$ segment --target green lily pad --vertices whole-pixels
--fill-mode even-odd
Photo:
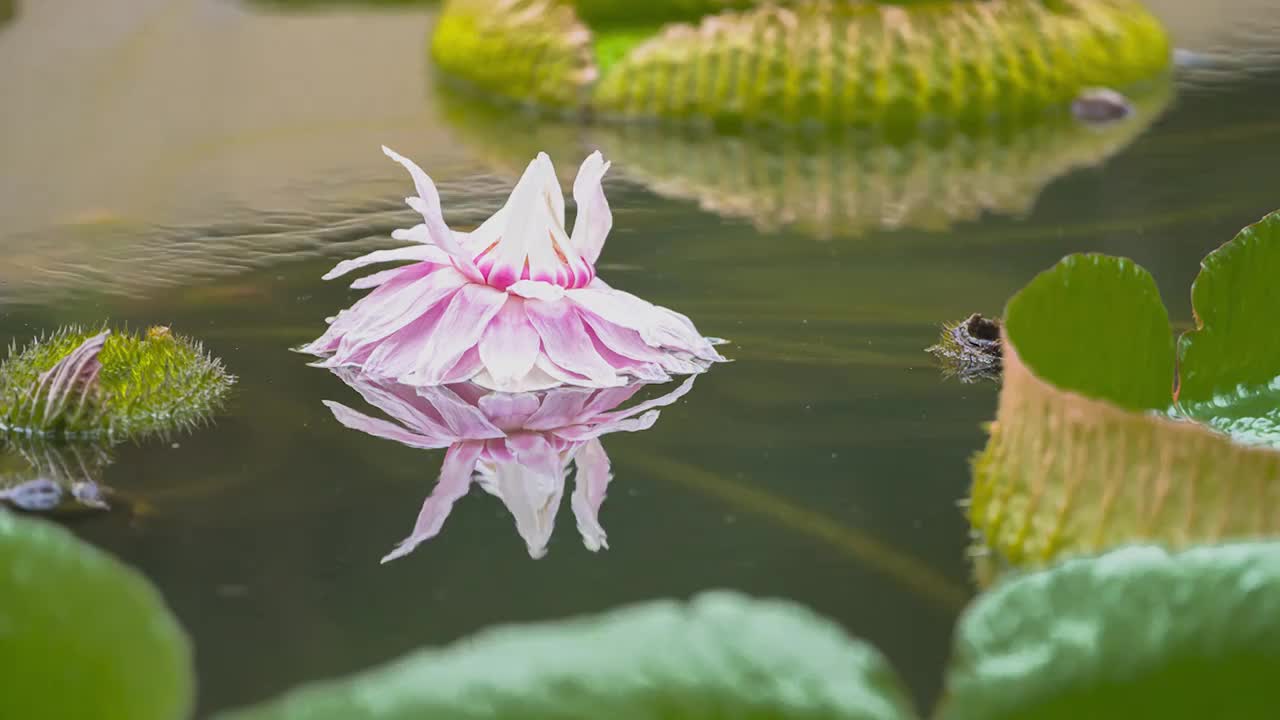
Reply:
[[[1015,578],[981,597],[962,617],[956,635],[941,720],[1129,720],[1133,718],[1267,720],[1277,716],[1275,680],[1280,671],[1280,543],[1262,543],[1196,548],[1177,555],[1154,547],[1123,548],[1098,558],[1069,561],[1048,571]]]
[[[1206,257],[1192,289],[1192,301],[1200,326],[1180,340],[1180,382],[1177,399],[1180,412],[1232,435],[1238,441],[1280,447],[1280,334],[1277,330],[1280,306],[1280,213],[1273,213],[1243,230],[1233,241]]]
[[[186,637],[154,588],[140,575],[56,525],[37,520],[20,518],[0,509],[0,690],[5,718],[94,718],[102,720],[175,720],[189,716],[194,692],[192,657]]]
[[[1280,533],[1280,453],[1257,443],[1275,444],[1269,428],[1278,408],[1269,381],[1280,373],[1280,341],[1267,325],[1268,313],[1280,308],[1266,272],[1280,267],[1280,236],[1272,214],[1210,256],[1196,284],[1193,303],[1204,326],[1182,340],[1180,408],[1174,407],[1173,334],[1151,276],[1128,260],[1098,255],[1072,255],[1038,277],[1010,300],[1006,307],[1001,398],[987,446],[975,460],[969,517],[992,550],[1014,565],[1044,563],[1064,553],[1094,552],[1126,542],[1148,540],[1177,545]]]
[[[949,2],[826,2],[822,0],[659,0],[650,3],[625,0],[449,0],[443,9],[432,40],[431,54],[439,68],[493,96],[559,111],[587,110],[601,117],[664,119],[729,127],[818,125],[903,130],[937,122],[966,128],[1033,123],[1066,107],[1084,91],[1099,86],[1137,90],[1168,72],[1171,52],[1161,24],[1135,0],[968,0]]]
[[[261,707],[222,716],[222,720],[268,720],[296,718],[345,720],[411,718],[475,719],[479,718],[661,720],[728,717],[745,719],[788,718],[895,720],[914,716],[896,677],[876,650],[850,639],[839,627],[797,606],[777,601],[757,601],[727,592],[706,593],[688,604],[661,601],[620,609],[593,618],[489,630],[442,650],[427,650],[347,680],[303,688]]]
[[[1095,254],[1071,255],[1036,278],[1012,298],[1006,307],[1006,333],[1013,341],[1022,360],[1037,376],[1051,380],[1057,387],[1101,399],[1132,410],[1163,410],[1170,404],[1174,375],[1173,343],[1168,315],[1154,280],[1147,271],[1128,260]]]

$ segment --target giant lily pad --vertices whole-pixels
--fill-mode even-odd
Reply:
[[[1180,400],[1175,406],[1172,331],[1151,276],[1127,260],[1098,255],[1070,256],[1017,293],[1005,309],[1003,386],[988,445],[975,462],[970,519],[993,549],[1013,563],[1044,562],[1063,552],[1094,551],[1129,540],[1152,539],[1175,545],[1280,532],[1280,453],[1259,443],[1275,444],[1273,378],[1280,374],[1280,344],[1268,319],[1280,310],[1280,298],[1269,279],[1280,275],[1280,213],[1272,213],[1206,259],[1192,298],[1203,326],[1182,339]]]
[[[1178,555],[1153,547],[1128,547],[1098,558],[1072,560],[1050,570],[1013,579],[982,597],[964,614],[956,634],[944,705],[938,715],[944,720],[1102,720],[1139,718],[1264,720],[1276,716],[1275,680],[1280,668],[1280,544],[1266,543],[1197,548]]]
[[[194,692],[192,657],[186,638],[154,588],[141,576],[57,526],[40,521],[20,518],[0,509],[0,688],[5,718],[97,718],[103,720],[174,720],[188,716]]]
[[[721,125],[915,126],[928,119],[982,126],[994,117],[1033,120],[1049,108],[1062,108],[1091,86],[1133,87],[1164,74],[1170,59],[1169,43],[1159,23],[1135,0],[967,0],[956,2],[901,2],[718,0],[635,2],[628,0],[450,0],[443,9],[432,43],[432,54],[440,68],[494,95],[562,110],[590,109],[609,116],[711,121]]]
[[[837,626],[791,604],[751,600],[731,593],[707,593],[689,604],[661,601],[622,609],[592,618],[487,631],[443,650],[427,650],[353,678],[298,690],[263,707],[224,716],[224,720],[411,718],[479,718],[669,720],[722,717],[896,720],[914,716],[895,676],[876,650],[848,638]]]
[[[1243,230],[1233,241],[1207,257],[1192,289],[1192,302],[1201,327],[1180,339],[1181,375],[1177,396],[1180,412],[1231,434],[1236,440],[1280,446],[1280,332],[1276,331],[1280,308],[1280,213],[1276,213]]]

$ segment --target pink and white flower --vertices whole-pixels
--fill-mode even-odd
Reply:
[[[620,387],[599,389],[570,387],[519,393],[492,392],[473,383],[416,387],[384,381],[345,368],[334,371],[369,403],[397,421],[373,418],[334,401],[324,401],[338,421],[349,428],[422,449],[448,448],[436,486],[422,506],[411,534],[383,559],[384,563],[403,556],[439,533],[455,502],[467,494],[473,481],[507,506],[532,558],[544,556],[572,464],[577,467],[570,504],[585,546],[593,551],[608,547],[606,534],[599,521],[599,511],[612,477],[610,461],[598,438],[608,433],[650,429],[659,416],[658,408],[672,404],[691,390],[694,376],[666,395],[617,411],[646,384],[637,382]]]
[[[612,216],[601,181],[609,166],[597,151],[583,161],[572,190],[579,211],[571,235],[565,230],[565,203],[550,158],[542,152],[532,161],[503,207],[471,233],[454,232],[445,225],[435,184],[415,163],[384,147],[384,152],[411,172],[418,194],[405,202],[422,215],[423,223],[391,235],[417,244],[376,252],[340,263],[324,277],[330,279],[371,264],[405,260],[414,262],[360,278],[351,287],[377,289],[334,318],[324,335],[301,350],[327,358],[317,364],[326,367],[355,367],[370,375],[413,385],[437,385],[470,381],[490,389],[517,392],[558,386],[617,387],[630,381],[667,382],[672,375],[695,374],[724,359],[713,347],[718,341],[702,337],[688,317],[612,288],[595,275],[595,264],[612,225]]]

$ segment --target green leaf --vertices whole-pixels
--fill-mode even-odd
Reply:
[[[304,688],[260,708],[224,716],[222,720],[331,719],[335,720],[445,718],[464,720],[481,718],[655,720],[691,718],[802,718],[890,720],[914,716],[897,680],[877,650],[849,638],[836,625],[794,605],[718,592],[704,594],[688,604],[660,601],[617,610],[592,618],[488,630],[445,649],[422,651],[384,667],[341,681]]]
[[[174,720],[189,716],[194,690],[192,659],[187,639],[156,590],[140,575],[56,525],[0,511],[0,696],[5,718],[94,718],[98,720]]]
[[[1236,238],[1205,258],[1192,290],[1193,306],[1200,326],[1180,340],[1180,367],[1179,408],[1184,414],[1226,432],[1238,441],[1280,446],[1280,332],[1276,332],[1280,309],[1280,213],[1273,213],[1238,233]]]
[[[1176,555],[1153,547],[1127,547],[1097,558],[1070,561],[1048,571],[1019,577],[982,596],[962,617],[957,633],[941,720],[1050,720],[1159,718],[1163,720],[1220,718],[1268,720],[1277,717],[1276,677],[1280,677],[1280,543],[1207,546]]]
[[[1040,378],[1056,386],[1134,410],[1166,410],[1170,405],[1174,373],[1172,336],[1168,316],[1151,274],[1129,260],[1096,254],[1070,255],[1032,281],[1011,299],[1006,308],[1006,334],[1024,363]]]

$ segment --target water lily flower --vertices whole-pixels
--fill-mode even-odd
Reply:
[[[405,201],[424,218],[422,224],[393,232],[392,238],[416,243],[407,247],[379,251],[340,263],[323,277],[327,280],[378,262],[413,261],[354,281],[351,287],[376,289],[330,321],[328,331],[301,351],[326,357],[319,366],[357,368],[370,375],[412,385],[438,385],[469,381],[494,390],[521,392],[558,386],[619,387],[632,380],[666,383],[673,375],[696,374],[723,358],[712,345],[722,341],[702,337],[688,317],[613,288],[596,276],[595,265],[613,221],[601,182],[609,166],[598,151],[583,161],[572,190],[579,211],[571,235],[565,230],[565,204],[552,163],[544,152],[531,162],[503,207],[471,233],[454,232],[445,224],[436,187],[424,171],[411,161],[384,147],[384,153],[410,171],[418,194]]]
[[[577,466],[570,504],[585,546],[593,552],[609,546],[598,515],[612,477],[610,461],[599,439],[607,433],[648,430],[659,417],[657,408],[670,405],[692,389],[692,376],[668,394],[618,411],[646,384],[637,382],[621,387],[600,389],[569,387],[522,393],[493,392],[474,383],[415,387],[378,379],[346,368],[334,372],[370,403],[397,421],[375,418],[333,401],[324,401],[339,422],[352,429],[423,449],[448,448],[437,484],[423,504],[410,535],[383,559],[383,563],[406,555],[439,533],[455,502],[467,494],[473,481],[507,506],[532,558],[545,555],[571,466]]]

